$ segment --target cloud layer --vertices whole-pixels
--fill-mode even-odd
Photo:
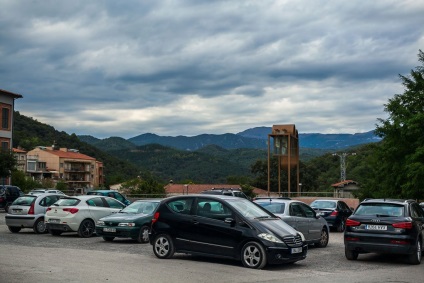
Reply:
[[[419,0],[411,1],[305,1],[202,1],[198,0],[174,1],[34,1],[0,0],[0,88],[21,94],[25,97],[16,101],[16,110],[67,133],[87,134],[102,138],[117,136],[128,138],[147,132],[171,136],[184,135],[236,133],[252,127],[294,123],[301,133],[351,133],[368,131],[375,128],[378,118],[385,118],[384,105],[395,94],[404,92],[398,74],[406,75],[418,64],[417,53],[424,45],[424,2]]]

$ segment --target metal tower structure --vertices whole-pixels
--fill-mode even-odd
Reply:
[[[346,179],[346,161],[345,161],[347,156],[352,155],[356,155],[356,153],[334,153],[331,155],[335,156],[339,156],[340,158],[340,176],[341,182],[345,181]]]

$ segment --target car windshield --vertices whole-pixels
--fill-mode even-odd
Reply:
[[[158,206],[159,202],[153,202],[144,201],[140,202],[135,202],[131,204],[122,210],[121,209],[121,213],[138,214],[152,214],[156,208]]]
[[[88,192],[87,195],[104,195],[100,192],[92,191],[90,192]]]
[[[30,206],[32,202],[36,199],[36,196],[24,196],[16,199],[12,204],[12,205],[29,206]]]
[[[336,207],[336,202],[332,201],[313,201],[310,206],[313,208],[324,209],[335,209]]]
[[[365,204],[361,204],[357,209],[355,212],[355,215],[368,215],[384,217],[393,217],[404,216],[404,206],[402,205],[393,204],[385,203],[367,203]]]
[[[52,205],[59,206],[75,206],[79,204],[80,203],[80,199],[74,198],[64,198],[60,199]]]
[[[234,198],[232,199],[227,199],[227,201],[231,206],[245,217],[247,218],[254,219],[260,219],[273,218],[273,216],[265,210],[246,199],[242,198]]]
[[[255,202],[266,209],[271,212],[275,214],[283,214],[285,209],[285,203],[280,203],[268,201],[266,202],[261,201],[263,202]]]

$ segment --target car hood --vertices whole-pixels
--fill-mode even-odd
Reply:
[[[106,221],[133,221],[141,218],[145,218],[152,217],[152,215],[150,214],[142,214],[144,213],[138,214],[119,213],[115,213],[117,214],[110,215],[102,218],[99,220]]]
[[[283,221],[284,220],[278,219],[262,219],[258,220],[252,220],[251,223],[255,228],[261,232],[270,232],[275,235],[282,237],[293,235],[297,235],[299,232]]]

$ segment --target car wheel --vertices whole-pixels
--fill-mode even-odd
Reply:
[[[40,234],[45,233],[47,232],[46,225],[43,218],[39,218],[34,224],[33,229],[35,233]]]
[[[59,230],[49,229],[49,233],[54,236],[58,236],[62,234],[62,231]]]
[[[244,245],[241,251],[241,259],[244,266],[250,268],[257,269],[261,269],[266,265],[267,261],[265,250],[259,243],[255,242],[251,241],[253,242],[249,242]]]
[[[86,219],[81,223],[79,228],[78,230],[78,234],[79,236],[84,238],[88,238],[92,236],[95,230],[95,226],[93,221],[89,219]]]
[[[345,249],[345,255],[348,260],[357,260],[359,253],[356,251],[347,249],[346,247]]]
[[[317,243],[316,244],[317,247],[322,248],[326,247],[328,245],[329,239],[329,234],[326,228],[323,228],[321,232],[321,234],[320,241]]]
[[[336,229],[338,233],[339,232],[343,232],[345,229],[345,223],[346,219],[344,218],[342,219],[341,219]]]
[[[107,236],[103,236],[103,238],[104,240],[109,242],[113,241],[115,237]]]
[[[154,241],[153,248],[153,250],[155,255],[159,258],[164,259],[171,258],[175,252],[175,248],[172,240],[170,236],[166,234],[161,234],[157,236],[156,237]]]
[[[149,227],[147,226],[142,226],[140,230],[137,238],[136,239],[137,242],[140,243],[148,243],[149,241]]]
[[[8,229],[11,230],[9,231],[13,233],[17,233],[22,229],[20,227],[16,227],[8,226]]]
[[[411,264],[416,265],[421,263],[422,253],[422,245],[420,240],[417,241],[416,249],[414,253],[408,256],[408,262]]]

